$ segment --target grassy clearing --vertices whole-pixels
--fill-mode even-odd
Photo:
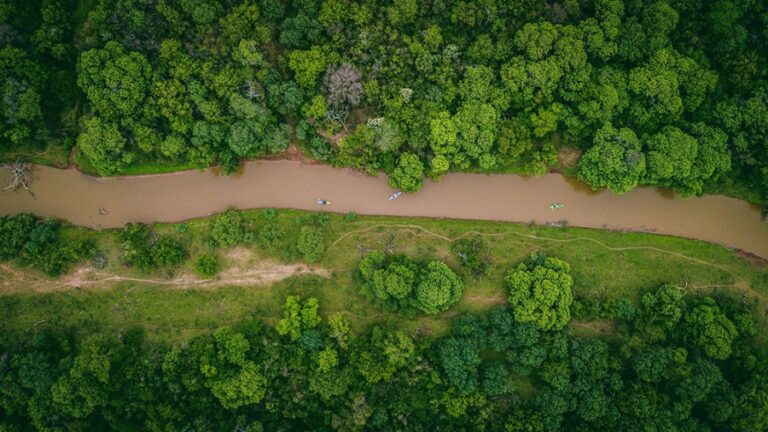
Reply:
[[[57,142],[53,140],[48,142],[45,148],[39,149],[26,147],[12,148],[0,152],[0,162],[12,162],[18,159],[37,164],[53,166],[60,168],[64,168],[68,166],[68,160],[69,154],[66,148]]]
[[[188,170],[197,168],[193,165],[185,162],[172,162],[156,159],[139,157],[130,165],[126,167],[115,175],[128,176],[139,175],[162,174]],[[77,149],[75,157],[75,162],[79,170],[84,173],[93,176],[101,176],[87,158]]]
[[[282,303],[288,294],[319,297],[323,315],[342,311],[358,331],[374,322],[387,321],[404,328],[429,327],[436,335],[447,329],[447,319],[460,312],[485,310],[505,300],[503,277],[507,270],[537,251],[562,258],[571,263],[576,297],[628,298],[636,301],[642,292],[668,282],[685,287],[693,295],[696,291],[744,294],[748,300],[756,302],[759,322],[765,328],[768,291],[768,272],[749,263],[735,252],[714,244],[665,236],[574,228],[552,228],[495,222],[385,217],[360,217],[349,219],[342,215],[328,214],[326,223],[321,226],[327,246],[326,256],[317,265],[329,271],[331,277],[308,276],[294,277],[269,285],[196,288],[130,282],[104,283],[81,288],[45,289],[45,277],[34,273],[11,283],[9,273],[0,272],[0,307],[4,314],[0,331],[34,331],[35,325],[61,325],[101,331],[120,332],[133,326],[146,327],[150,338],[160,341],[177,341],[253,315],[273,324],[280,316]],[[491,244],[494,260],[490,273],[479,281],[463,272],[466,287],[462,300],[449,311],[434,317],[410,317],[381,313],[359,295],[353,274],[362,250],[383,249],[389,242],[395,251],[421,258],[439,258],[458,270],[460,265],[450,252],[451,240],[479,233]],[[224,270],[264,263],[290,263],[299,260],[294,244],[301,226],[307,223],[312,213],[282,210],[270,220],[261,209],[243,212],[250,228],[257,232],[266,223],[277,223],[283,232],[282,245],[270,250],[260,247],[256,242],[227,250],[217,249]],[[140,274],[121,263],[119,247],[109,231],[98,232],[69,227],[64,235],[73,237],[88,236],[96,239],[108,262],[105,273],[163,280],[192,274],[192,259],[179,269]],[[185,243],[192,258],[212,249],[206,244],[212,218],[201,218],[178,224],[157,224],[157,232],[175,235]],[[590,331],[588,325],[578,331]]]

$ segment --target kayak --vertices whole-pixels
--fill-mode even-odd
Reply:
[[[554,203],[549,206],[550,210],[554,210],[564,208],[565,206],[564,204],[560,203]]]
[[[330,205],[331,203],[331,201],[329,201],[322,199],[318,199],[317,202],[317,204],[322,205]]]
[[[396,191],[396,192],[389,196],[388,199],[389,201],[393,200],[397,198],[401,195],[402,195],[402,191]]]

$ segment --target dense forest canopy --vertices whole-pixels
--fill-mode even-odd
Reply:
[[[579,309],[581,318],[595,318],[584,311],[600,311],[600,317],[615,320],[616,335],[608,339],[576,334],[574,326],[550,328],[520,315],[521,305],[499,306],[484,314],[455,317],[447,334],[433,338],[426,329],[408,333],[390,325],[378,325],[361,334],[352,332],[344,314],[319,315],[322,307],[315,298],[287,297],[281,318],[273,328],[254,317],[171,346],[147,341],[139,328],[117,335],[47,326],[28,334],[4,334],[0,339],[0,429],[4,431],[88,431],[101,430],[190,431],[339,430],[343,431],[458,430],[522,432],[619,430],[624,431],[711,431],[756,432],[768,430],[768,357],[754,343],[755,325],[747,307],[729,298],[684,296],[681,288],[667,285],[644,293],[639,308],[625,300]]]
[[[178,163],[202,167],[218,164],[235,171],[240,160],[281,152],[293,141],[316,159],[373,173],[386,171],[393,186],[408,191],[419,190],[425,176],[436,178],[451,170],[512,171],[539,174],[558,165],[558,152],[565,147],[581,154],[576,175],[594,187],[626,192],[639,185],[662,185],[684,194],[725,190],[765,202],[768,185],[768,94],[766,54],[768,43],[768,6],[764,0],[715,0],[467,1],[225,0],[96,0],[75,5],[71,0],[10,1],[0,4],[0,67],[2,71],[2,149],[39,146],[54,138],[66,146],[76,143],[86,162],[101,174],[114,174],[136,163]]]

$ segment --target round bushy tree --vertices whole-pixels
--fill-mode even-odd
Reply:
[[[416,309],[428,314],[434,314],[446,310],[460,298],[463,290],[463,282],[447,265],[439,261],[432,261],[422,265],[403,255],[388,255],[382,252],[374,251],[365,256],[358,266],[362,280],[361,294],[380,307],[386,310],[412,312]]]
[[[570,306],[573,300],[571,289],[573,281],[569,274],[570,268],[569,264],[562,260],[551,257],[536,256],[527,263],[521,263],[515,268],[509,271],[505,278],[509,291],[509,301],[512,306],[515,320],[521,323],[532,323],[544,330],[560,330],[570,321]]]
[[[415,306],[426,314],[433,314],[445,311],[460,298],[463,290],[463,283],[459,278],[445,263],[438,261],[430,261],[422,271],[420,277],[420,281],[416,289]]]

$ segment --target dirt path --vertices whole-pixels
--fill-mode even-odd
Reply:
[[[330,273],[324,268],[302,264],[281,264],[266,262],[262,262],[247,268],[234,267],[223,271],[214,278],[206,279],[190,274],[183,274],[171,279],[151,278],[136,277],[112,274],[87,266],[81,267],[70,273],[57,279],[51,279],[39,276],[27,271],[15,268],[8,264],[0,264],[0,285],[2,291],[13,291],[17,285],[23,285],[25,290],[30,290],[38,292],[106,285],[121,282],[134,282],[178,288],[212,288],[224,286],[268,286],[275,282],[294,276],[310,274],[314,274],[323,277],[330,277]]]

